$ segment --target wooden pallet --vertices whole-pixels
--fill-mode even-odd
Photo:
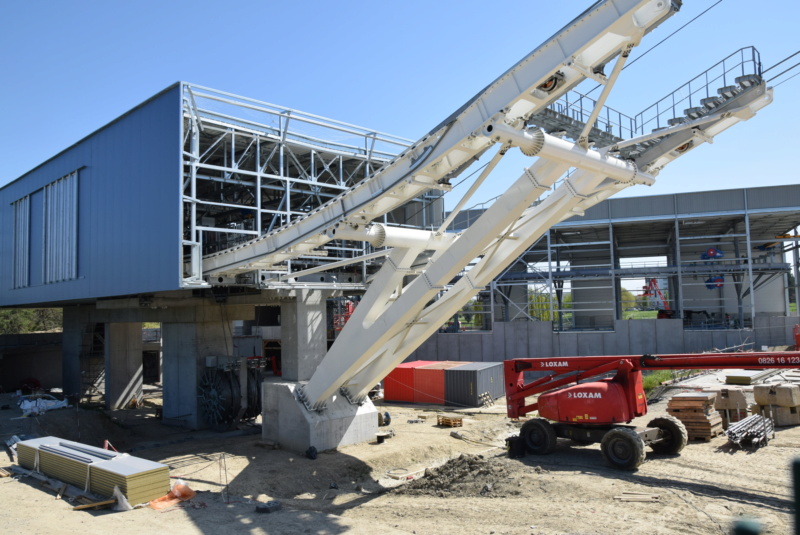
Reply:
[[[722,421],[722,416],[714,407],[716,393],[710,392],[686,393],[675,395],[668,403],[667,412],[681,421],[686,429],[689,440],[708,441],[723,432]]]
[[[463,427],[463,418],[459,417],[437,416],[437,425],[441,426],[450,427]]]

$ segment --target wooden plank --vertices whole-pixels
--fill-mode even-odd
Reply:
[[[716,392],[687,392],[685,393],[680,393],[675,395],[670,399],[675,400],[688,400],[709,401],[714,401],[716,397]]]
[[[116,503],[118,499],[115,498],[96,502],[92,502],[87,504],[73,507],[73,511],[94,508],[98,508],[108,506]]]

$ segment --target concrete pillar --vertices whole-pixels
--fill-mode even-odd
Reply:
[[[326,319],[326,304],[327,292],[316,290],[298,290],[296,298],[281,304],[282,360],[282,376],[285,381],[308,381],[327,352]]]
[[[206,357],[217,356],[222,363],[231,352],[228,338],[231,326],[230,322],[217,321],[198,323],[162,323],[162,347],[163,357],[162,374],[163,396],[163,419],[165,423],[184,426],[193,429],[207,427],[200,412],[197,390],[202,376],[206,369]]]
[[[84,340],[84,336],[89,326],[91,311],[95,308],[92,306],[72,306],[63,308],[62,368],[62,390],[65,396],[80,396],[82,392],[81,360],[81,354]]]
[[[141,402],[142,396],[142,344],[142,323],[105,323],[105,393],[106,409],[119,409],[127,407],[133,399]]]

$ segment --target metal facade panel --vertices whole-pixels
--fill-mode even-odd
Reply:
[[[113,296],[179,289],[182,266],[180,207],[181,170],[180,163],[180,86],[174,86],[89,136],[0,190],[0,255],[10,260],[0,263],[0,306],[54,303]],[[34,201],[44,187],[78,169],[78,218],[77,231],[78,275],[76,280],[42,284],[41,253],[44,247],[42,229],[31,228],[31,278],[29,288],[12,289],[13,202],[29,194]]]
[[[745,209],[745,199],[744,190],[739,189],[737,190],[724,190],[675,195],[678,214],[693,214],[712,213],[734,211],[741,211]]]
[[[749,189],[745,190],[747,199],[747,206],[749,210],[768,209],[772,208],[795,207],[800,206],[800,186],[793,185],[787,186],[779,186]]]
[[[669,195],[614,199],[607,201],[610,207],[609,211],[612,219],[622,219],[661,216],[673,214],[675,209],[674,200],[674,196]]]

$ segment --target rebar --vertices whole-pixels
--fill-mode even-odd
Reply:
[[[767,445],[769,435],[774,433],[774,426],[772,420],[761,415],[756,414],[748,417],[738,422],[731,424],[725,433],[730,441],[739,446],[746,443],[756,446],[762,445]]]

